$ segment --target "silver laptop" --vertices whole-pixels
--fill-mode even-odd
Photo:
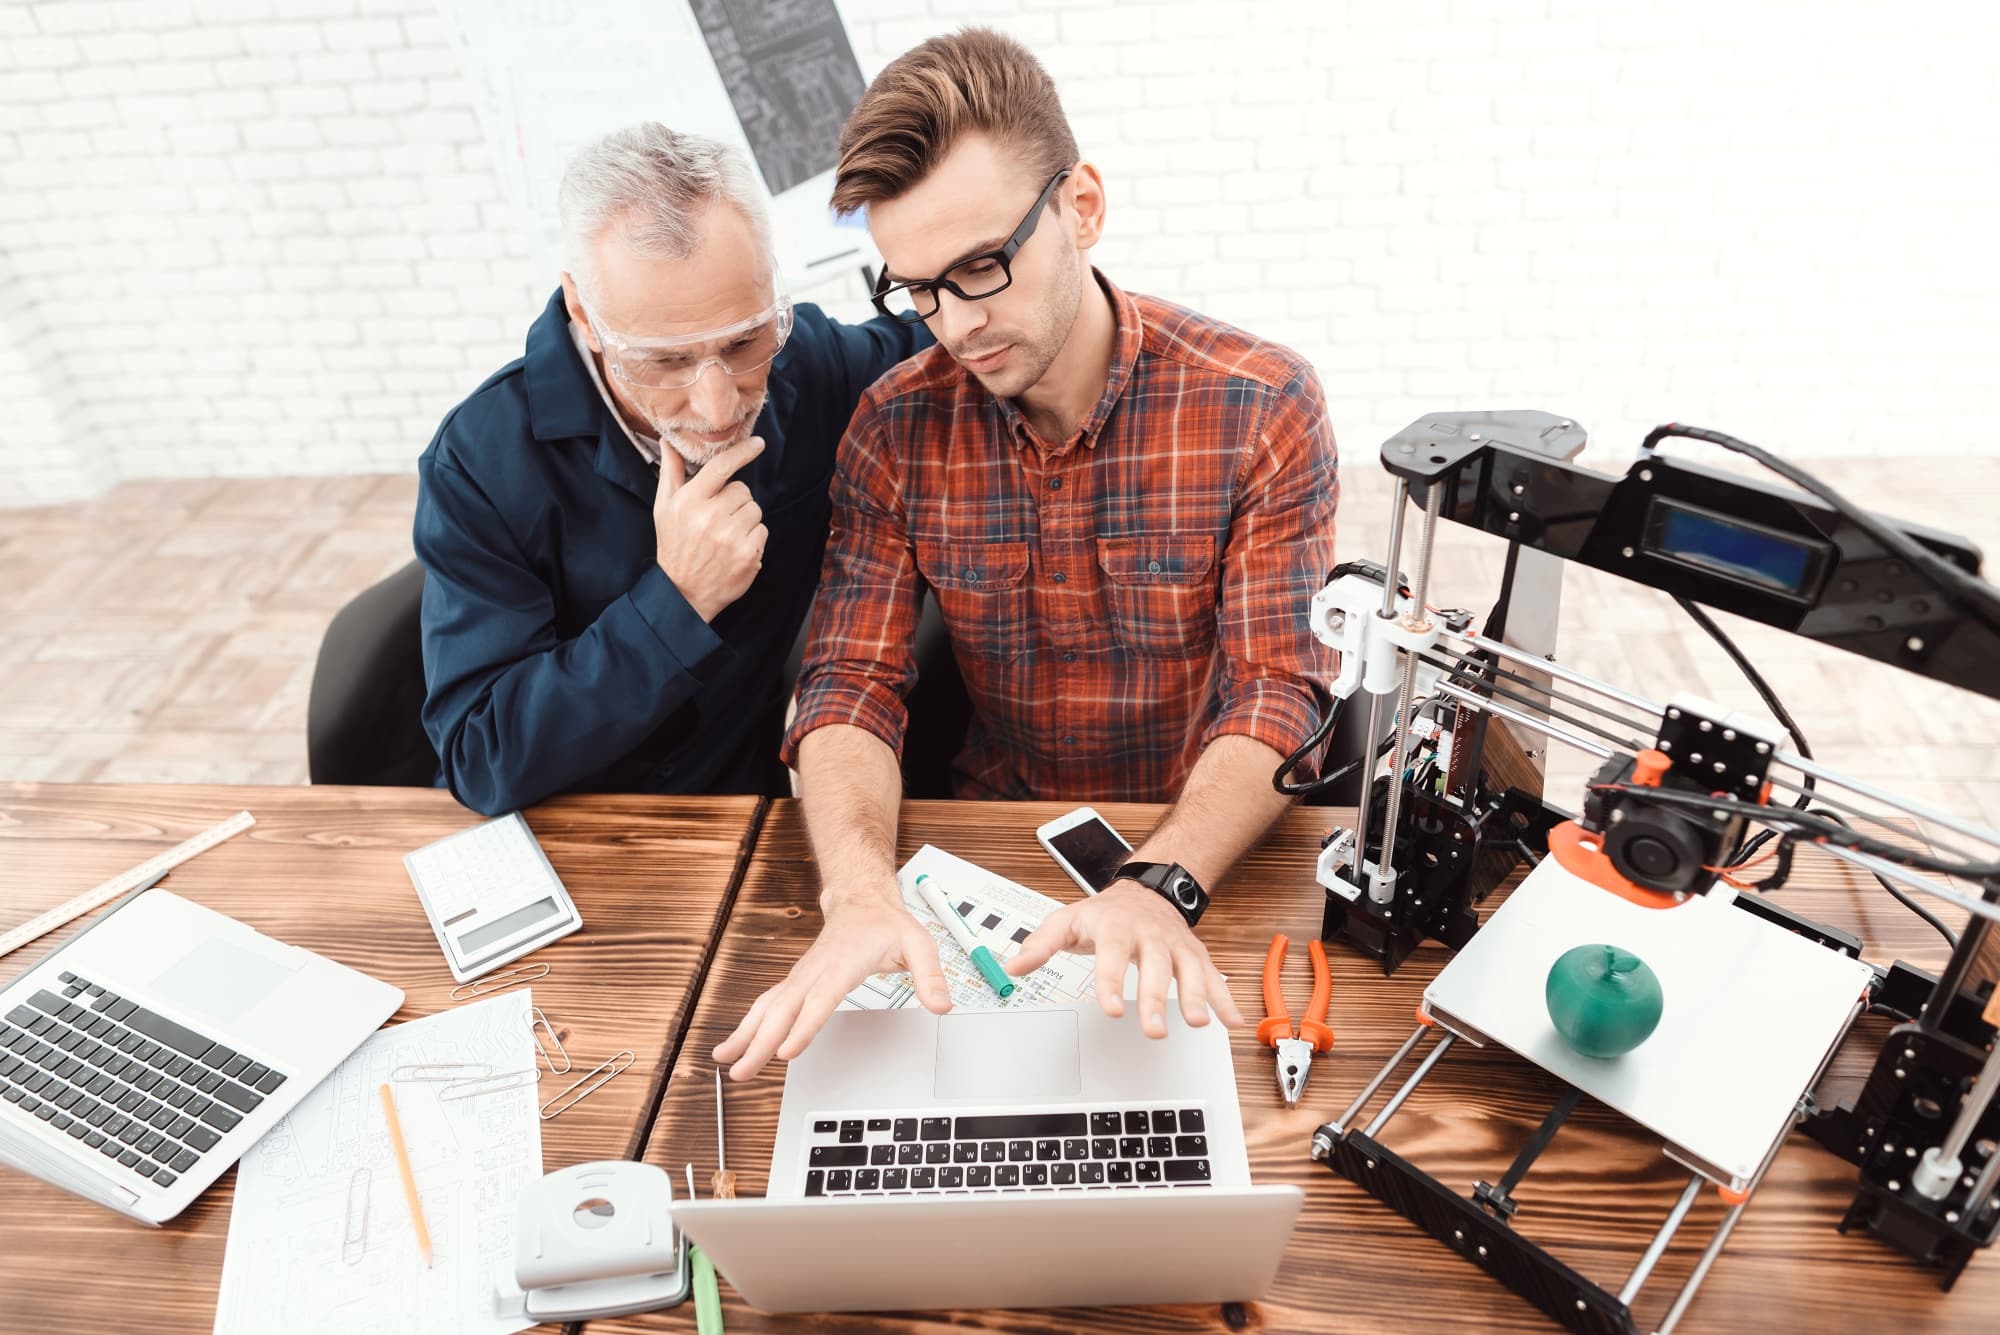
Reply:
[[[746,1300],[769,1313],[1247,1300],[1263,1296],[1275,1274],[1304,1196],[1295,1186],[1253,1187],[1250,1180],[1227,1032],[1220,1024],[1190,1029],[1170,1005],[1166,1039],[1148,1040],[1132,1018],[1112,1019],[1092,999],[1071,1006],[934,1014],[918,1008],[838,1012],[787,1073],[766,1199],[680,1203],[673,1216]]]
[[[0,991],[0,1162],[154,1226],[178,1214],[401,1006],[402,991],[162,890],[146,889],[126,899],[90,928]]]

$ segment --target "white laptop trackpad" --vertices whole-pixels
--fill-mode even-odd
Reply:
[[[200,942],[156,978],[153,990],[161,1001],[217,1023],[235,1020],[258,1003],[296,970],[264,953],[241,947],[214,935]]]
[[[1079,1095],[1081,1087],[1077,1014],[1067,1010],[957,1011],[938,1020],[934,1096],[942,1100],[1000,1100]]]

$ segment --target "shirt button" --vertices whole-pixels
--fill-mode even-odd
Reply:
[[[1074,746],[1076,738],[1072,735],[1065,735],[1062,740],[1063,745],[1068,746]]]
[[[1076,654],[1072,651],[1065,651],[1062,655],[1062,661],[1065,663],[1073,663],[1076,658]]]
[[[1161,572],[1162,568],[1160,561],[1154,560],[1149,563],[1149,573],[1157,574]]]
[[[964,573],[965,578],[976,581],[979,577],[979,571],[975,568],[967,568]]]
[[[1059,491],[1062,487],[1062,479],[1058,477],[1050,479],[1049,486],[1050,491]]]
[[[1061,584],[1066,583],[1066,573],[1059,571],[1053,574],[1052,578],[1054,583]]]

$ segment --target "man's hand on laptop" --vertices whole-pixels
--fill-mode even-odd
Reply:
[[[729,1063],[731,1079],[749,1079],[775,1056],[788,1061],[800,1056],[850,989],[875,972],[909,970],[916,996],[926,1008],[941,1015],[951,1009],[951,998],[934,939],[907,909],[893,877],[882,889],[847,895],[830,892],[821,901],[826,920],[818,937],[779,984],[760,996],[735,1031],[712,1051],[715,1061]]]
[[[1212,1013],[1227,1026],[1242,1025],[1243,1018],[1207,951],[1174,907],[1153,891],[1132,881],[1118,881],[1093,897],[1074,902],[1049,915],[1004,965],[1008,973],[1019,978],[1042,966],[1058,951],[1096,954],[1095,993],[1106,1014],[1116,1017],[1125,1014],[1124,984],[1128,961],[1139,966],[1138,999],[1143,1033],[1155,1038],[1166,1036],[1164,1013],[1170,980],[1176,988],[1183,1019],[1191,1026],[1206,1025]]]

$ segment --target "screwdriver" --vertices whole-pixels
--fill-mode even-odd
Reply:
[[[715,1070],[715,1088],[718,1148],[718,1167],[712,1177],[711,1196],[715,1199],[734,1199],[736,1195],[735,1184],[735,1175],[726,1169],[726,1148],[724,1130],[723,1085],[722,1074],[719,1067]]]

